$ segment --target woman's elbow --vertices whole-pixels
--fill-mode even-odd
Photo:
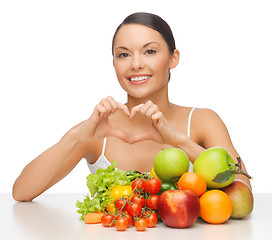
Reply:
[[[12,191],[12,196],[15,201],[22,202],[29,202],[33,200],[33,198],[27,197],[25,193],[24,192],[17,189],[16,186],[13,186]]]

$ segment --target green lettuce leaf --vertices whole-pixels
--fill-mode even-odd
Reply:
[[[119,185],[125,186],[126,185],[130,185],[133,180],[142,176],[142,174],[138,172],[133,170],[127,172],[116,168],[117,163],[113,161],[110,166],[105,169],[97,169],[96,173],[92,173],[87,176],[87,185],[90,192],[91,198],[88,194],[83,201],[84,202],[77,201],[76,206],[80,210],[76,211],[81,215],[80,220],[84,220],[84,217],[87,213],[100,211],[104,211],[106,206],[112,201],[112,197],[110,196],[111,190],[114,186]]]

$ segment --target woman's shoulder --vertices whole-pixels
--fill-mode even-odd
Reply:
[[[205,129],[209,131],[210,129],[214,128],[219,125],[224,125],[223,122],[218,114],[213,110],[209,108],[199,108],[197,107],[196,109],[195,107],[191,117],[191,123],[193,127],[198,129],[198,131],[202,130],[206,130]]]
[[[209,108],[196,108],[192,116],[191,121],[191,130],[194,136],[202,142],[206,142],[212,140],[210,139],[215,139],[228,137],[228,131],[224,123],[218,114],[213,110]]]
[[[214,120],[218,120],[220,118],[218,114],[213,110],[209,108],[201,108],[195,107],[194,110],[194,118],[200,121],[203,120],[201,121]]]
[[[174,105],[174,109],[175,108],[177,112],[182,113],[189,115],[189,113],[191,113],[193,118],[197,119],[198,120],[205,120],[213,118],[219,118],[218,114],[213,110],[208,108],[203,108],[186,106]]]

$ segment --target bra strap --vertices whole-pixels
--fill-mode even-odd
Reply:
[[[190,137],[190,133],[191,123],[191,119],[193,111],[197,108],[195,107],[193,107],[190,112],[189,114],[188,121],[187,132],[187,136]]]
[[[103,146],[101,155],[104,155],[105,151],[106,144],[107,138],[108,137],[105,137],[103,142]]]

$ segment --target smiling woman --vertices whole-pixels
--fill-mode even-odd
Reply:
[[[158,91],[164,87],[167,87],[167,83],[170,75],[170,69],[173,69],[178,64],[179,56],[179,51],[175,49],[172,53],[168,45],[160,33],[143,25],[129,23],[131,24],[123,24],[121,28],[120,28],[114,38],[114,58],[113,62],[117,77],[122,88],[131,96],[139,98],[146,97],[152,94],[152,92]],[[130,85],[134,85],[132,89]],[[138,87],[134,88],[136,84]]]
[[[170,103],[168,96],[168,87],[170,76],[170,70],[175,68],[179,61],[180,54],[176,48],[172,31],[166,22],[157,15],[146,13],[134,13],[126,18],[119,26],[114,35],[112,43],[113,63],[118,81],[127,94],[127,102],[123,104],[110,97],[104,98],[97,104],[89,118],[71,129],[53,146],[40,155],[28,164],[14,183],[13,190],[13,198],[19,201],[30,201],[58,182],[70,172],[82,158],[86,159],[91,172],[95,172],[99,168],[106,168],[113,161],[117,162],[120,169],[127,170],[150,171],[152,167],[154,158],[161,149],[172,147],[180,148],[187,154],[190,160],[191,168],[195,160],[205,149],[215,146],[221,146],[227,149],[234,160],[239,156],[232,143],[226,127],[218,115],[213,110],[180,106]],[[249,184],[249,180],[242,176],[236,176]],[[246,172],[243,162],[241,167]]]

